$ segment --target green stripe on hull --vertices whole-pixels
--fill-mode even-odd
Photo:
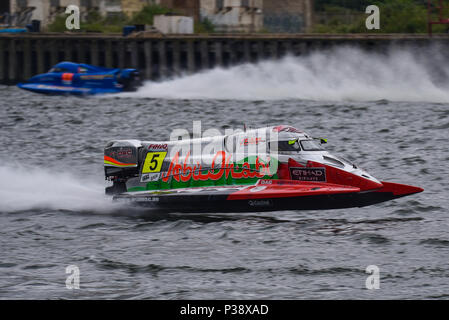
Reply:
[[[217,174],[221,171],[223,171],[222,175],[216,180],[209,179],[205,180],[195,179],[192,177],[187,181],[182,181],[180,177],[178,180],[171,176],[165,183],[161,178],[159,180],[146,183],[146,185],[138,186],[134,186],[127,189],[130,192],[138,191],[159,190],[175,189],[197,187],[217,186],[238,185],[254,185],[258,180],[265,179],[278,179],[277,173],[278,159],[271,159],[273,165],[270,169],[270,174],[265,175],[262,177],[248,177],[236,178],[232,177],[231,170],[229,169],[214,169],[212,173]],[[248,167],[254,171],[256,170],[255,161],[256,157],[249,157],[241,160],[234,164],[234,168],[239,166],[239,169],[234,169],[234,173],[237,175],[248,169],[243,169],[241,165],[251,163]],[[209,170],[201,170],[201,175],[205,176],[208,174]],[[275,174],[271,174],[272,171]]]

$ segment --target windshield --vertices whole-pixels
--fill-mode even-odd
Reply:
[[[275,151],[280,151],[297,152],[301,151],[301,148],[299,143],[297,139],[293,139],[293,140],[282,141],[272,142],[270,144],[270,150]],[[276,145],[277,143],[277,147],[276,149]]]
[[[70,71],[64,68],[55,67],[57,68],[52,68],[47,72],[52,73],[62,73],[66,72],[66,73],[70,72]]]
[[[300,142],[302,147],[304,151],[319,151],[324,150],[318,142],[314,140],[301,140]]]

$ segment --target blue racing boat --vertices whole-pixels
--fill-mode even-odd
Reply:
[[[84,64],[69,62],[60,62],[53,67],[46,73],[34,76],[25,83],[20,83],[16,86],[23,89],[38,93],[49,94],[62,94],[85,95],[117,93],[125,91],[136,91],[141,82],[139,71],[135,69],[117,69],[100,67]]]

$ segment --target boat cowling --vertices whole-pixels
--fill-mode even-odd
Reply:
[[[131,178],[139,175],[139,152],[142,146],[140,142],[135,140],[119,140],[117,141],[112,141],[107,144],[104,149],[104,161],[105,179],[113,182],[113,186],[106,188],[106,194],[114,194],[126,192],[126,181]]]

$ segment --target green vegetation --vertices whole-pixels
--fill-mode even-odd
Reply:
[[[156,5],[148,5],[150,6],[145,6],[141,11],[137,13],[132,17],[128,23],[132,25],[137,24],[147,24],[152,25],[153,23],[153,19],[155,15],[161,15],[171,13],[177,13],[175,12],[174,12],[170,9]]]
[[[71,31],[86,32],[119,33],[122,32],[124,25],[147,24],[152,25],[154,16],[157,15],[171,13],[176,13],[169,9],[156,5],[150,5],[145,7],[139,12],[132,17],[128,18],[124,14],[110,17],[103,17],[96,11],[91,11],[88,13],[86,21],[80,23],[81,30],[73,30]],[[64,14],[57,17],[48,27],[48,31],[53,32],[63,32],[67,31],[65,24],[67,16]]]
[[[312,32],[321,33],[427,33],[427,0],[315,0],[315,22]],[[89,12],[86,19],[81,24],[81,29],[71,31],[88,32],[120,33],[125,25],[146,24],[152,25],[154,16],[162,14],[176,14],[173,10],[157,5],[148,5],[132,17],[121,15],[105,18],[95,11]],[[365,12],[366,7],[372,4],[377,5],[380,9],[380,30],[366,30],[365,21],[368,16]],[[216,31],[213,24],[209,19],[205,19],[200,22],[195,22],[194,33],[212,33]],[[67,15],[63,14],[55,19],[53,23],[48,26],[48,32],[66,32],[65,22]],[[449,25],[434,25],[432,30],[436,33],[448,31]],[[449,0],[445,0],[446,9],[443,17],[449,18]],[[433,16],[436,21],[438,11],[434,9]],[[267,31],[262,29],[262,33]]]
[[[215,32],[215,28],[213,24],[209,19],[206,18],[201,21],[202,22],[196,23],[195,22],[194,31],[196,33],[211,33]]]
[[[315,4],[316,14],[318,18],[318,22],[314,27],[313,32],[324,33],[427,33],[427,0],[341,0],[316,0]],[[366,7],[372,4],[377,5],[380,10],[380,30],[367,30],[365,26],[365,21],[368,16],[365,12]],[[433,32],[447,32],[449,25],[433,25]],[[445,11],[445,17],[449,18],[449,7]],[[434,15],[434,20],[438,16],[435,8]],[[449,1],[445,1],[447,6],[449,6]]]
[[[121,33],[124,26],[142,24],[153,25],[153,20],[155,15],[172,14],[177,14],[177,12],[167,8],[157,5],[150,5],[144,7],[141,11],[129,18],[122,14],[120,15],[109,17],[103,17],[96,11],[90,11],[87,16],[86,20],[80,23],[81,30],[70,30],[74,32],[88,32],[111,33]],[[65,24],[67,16],[68,15],[64,14],[55,18],[55,19],[48,27],[48,32],[66,32],[67,30]],[[205,19],[199,23],[195,23],[194,28],[195,33],[214,33],[214,26],[210,20]]]

